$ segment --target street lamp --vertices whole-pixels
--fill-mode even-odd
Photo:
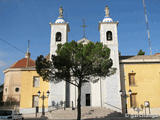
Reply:
[[[128,92],[130,96],[132,94],[132,90],[128,89],[130,90]]]
[[[129,88],[128,94],[129,92],[129,96],[127,95],[125,90],[121,90],[119,91],[121,95],[122,98],[124,98],[125,102],[124,101],[125,105],[125,113],[127,113],[127,99],[132,93],[132,92]],[[122,100],[122,102],[123,102],[123,101]],[[123,104],[122,103],[122,105],[123,105]]]
[[[41,96],[40,97],[41,93],[39,90],[37,93],[39,98],[43,99],[42,100],[42,116],[45,116],[45,109],[44,104],[44,100],[49,97],[50,92],[48,91],[46,92],[47,96],[44,95],[44,91],[43,90],[43,95]]]

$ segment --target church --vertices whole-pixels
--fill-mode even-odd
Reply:
[[[98,82],[94,83],[90,82],[87,83],[82,86],[81,101],[81,106],[102,107],[109,109],[120,112],[132,114],[137,114],[138,110],[140,112],[138,114],[160,114],[160,101],[159,103],[160,95],[160,54],[150,55],[124,56],[119,56],[117,26],[118,28],[118,23],[111,18],[109,14],[109,9],[107,5],[105,8],[105,13],[104,17],[101,22],[97,23],[99,24],[100,42],[108,46],[111,50],[110,56],[113,61],[113,67],[117,69],[116,73],[110,77],[100,78]],[[77,105],[78,91],[76,87],[64,81],[57,83],[43,81],[43,79],[37,74],[36,70],[35,61],[31,59],[29,51],[27,51],[25,58],[21,59],[5,70],[4,71],[4,76],[3,101],[5,102],[9,97],[16,99],[19,103],[19,108],[20,112],[24,114],[31,113],[35,113],[36,107],[40,107],[40,113],[41,111],[42,103],[44,102],[45,109],[46,111],[59,105],[61,106],[64,102],[66,107],[76,107]],[[61,6],[59,9],[59,16],[55,22],[50,24],[51,30],[50,49],[50,53],[47,57],[47,59],[50,59],[52,55],[56,54],[57,45],[61,43],[62,44],[68,42],[68,33],[70,30],[69,24],[63,16],[63,9]],[[43,102],[38,96],[39,91],[47,96],[48,91],[50,92],[49,96]],[[85,36],[76,42],[86,44],[90,42]]]
[[[90,83],[92,82],[87,83],[82,86],[81,105],[84,106],[101,107],[105,107],[110,108],[117,111],[121,111],[121,96],[119,92],[120,90],[120,81],[119,62],[118,41],[117,30],[118,22],[113,21],[109,14],[109,8],[107,5],[105,8],[105,16],[101,23],[99,22],[100,42],[108,46],[111,50],[111,52],[110,57],[111,57],[113,61],[113,65],[117,70],[115,74],[109,77],[104,78],[100,78],[100,80],[96,83]],[[53,82],[49,82],[50,88],[49,87],[50,92],[49,101],[49,106],[53,106],[57,104],[59,104],[63,101],[65,102],[66,106],[70,107],[71,105],[75,107],[77,106],[77,99],[78,95],[77,90],[78,92],[77,87],[76,87],[64,81],[62,82],[54,84]],[[55,22],[56,23],[50,23],[51,29],[50,53],[50,56],[54,54],[56,54],[57,44],[63,44],[67,42],[68,42],[68,33],[70,30],[69,23],[64,20],[63,15],[63,9],[61,6],[59,9],[59,16]],[[83,38],[76,42],[86,44],[91,41],[89,40],[84,36]]]

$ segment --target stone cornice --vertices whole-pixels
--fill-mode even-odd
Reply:
[[[139,63],[160,63],[160,59],[138,59],[132,60],[134,59],[128,60],[130,59],[126,60],[120,60],[120,64],[126,64]]]
[[[117,21],[115,22],[99,22],[98,29],[99,31],[100,29],[100,25],[103,24],[117,24],[118,26],[119,22]]]
[[[51,22],[48,24],[53,25],[67,25],[67,31],[70,32],[69,22],[68,24],[68,22],[64,23],[54,23]]]
[[[36,68],[34,67],[29,67],[27,68],[9,68],[4,70],[3,73],[5,73],[11,71],[36,71]]]

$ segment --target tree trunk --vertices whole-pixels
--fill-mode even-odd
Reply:
[[[77,104],[78,102],[77,107],[77,120],[81,120],[81,83],[79,83],[78,88],[78,97]]]

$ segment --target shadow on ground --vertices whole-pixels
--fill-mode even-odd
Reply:
[[[160,120],[160,117],[156,118],[136,118],[138,117],[132,118],[126,117],[120,113],[118,112],[114,112],[110,114],[109,114],[106,116],[98,118],[91,118],[81,119],[84,120]]]
[[[37,118],[26,118],[23,120],[48,120],[48,117],[39,117]]]

